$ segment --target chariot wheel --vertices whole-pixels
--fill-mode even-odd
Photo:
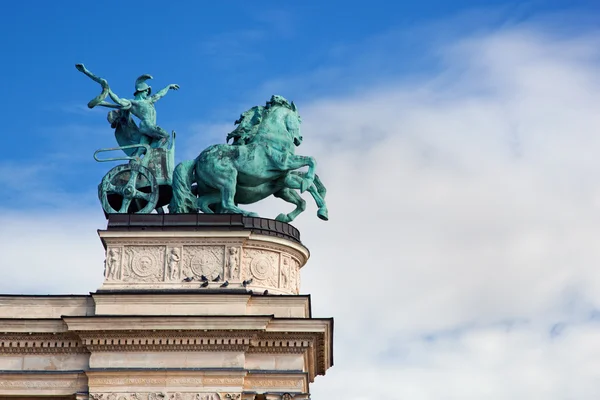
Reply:
[[[139,213],[144,214],[151,213],[157,206],[159,195],[159,189],[156,178],[150,169],[138,164],[124,164],[112,168],[103,178],[101,183],[98,188],[98,194],[104,210],[107,214],[116,213]]]

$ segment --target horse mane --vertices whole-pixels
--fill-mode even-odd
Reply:
[[[233,145],[237,145],[246,144],[250,142],[257,131],[264,118],[275,109],[279,107],[283,107],[295,112],[297,112],[296,108],[293,102],[290,103],[288,100],[278,95],[274,95],[266,102],[265,106],[255,106],[240,115],[239,119],[233,123],[237,125],[235,129],[227,135],[226,142],[233,138]]]

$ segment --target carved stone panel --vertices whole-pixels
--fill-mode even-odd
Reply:
[[[225,278],[231,280],[240,280],[240,267],[241,251],[242,251],[241,247],[233,246],[228,247],[226,252],[227,254],[225,269]]]
[[[144,282],[159,282],[164,280],[165,246],[127,246],[125,249],[125,258],[123,268],[123,275],[122,280],[127,282],[131,281]]]
[[[112,247],[107,249],[106,253],[105,264],[105,278],[108,280],[117,280],[121,279],[122,271],[121,272],[122,249],[119,247]]]
[[[212,280],[219,275],[222,277],[224,276],[224,258],[225,246],[213,246],[207,245],[205,246],[185,246],[183,250],[183,276],[188,277],[193,277],[198,278],[203,275]]]
[[[182,280],[181,271],[181,266],[182,262],[181,257],[182,252],[180,247],[171,247],[167,249],[166,262],[166,269],[165,273],[166,281],[174,281],[178,282]]]
[[[290,257],[286,254],[282,254],[281,259],[280,274],[279,287],[285,290],[289,290],[292,286],[291,275],[291,266],[292,262]]]
[[[297,294],[299,294],[300,290],[300,265],[297,259],[292,258],[291,260],[290,277],[290,287],[292,291],[292,293]]]
[[[243,259],[244,279],[253,279],[255,283],[265,286],[278,287],[279,279],[279,260],[280,254],[274,251],[253,249],[245,249]]]

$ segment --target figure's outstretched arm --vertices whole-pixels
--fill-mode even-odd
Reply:
[[[90,71],[82,64],[76,64],[76,69],[83,73],[90,78],[101,85],[102,91],[100,95],[93,99],[88,103],[88,107],[92,108],[96,106],[101,106],[111,108],[127,109],[131,107],[131,103],[127,100],[121,99],[115,94],[111,90],[106,80],[97,76]],[[112,104],[104,101],[108,94],[111,98],[116,104]]]
[[[127,100],[128,99],[123,99],[119,97],[109,88],[108,90],[108,94],[111,99],[118,105],[121,106],[118,108],[129,109],[131,106],[131,101]]]
[[[171,84],[157,92],[157,93],[151,96],[151,102],[155,102],[166,95],[169,90],[177,90],[179,89],[179,85],[175,84]]]

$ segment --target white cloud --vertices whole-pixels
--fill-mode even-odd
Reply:
[[[590,35],[559,37],[537,28],[514,27],[482,36],[464,38],[438,50],[446,68],[425,78],[379,86],[352,96],[318,99],[300,105],[305,140],[298,153],[317,156],[320,174],[328,189],[331,222],[318,221],[313,202],[296,224],[313,256],[303,273],[303,292],[313,294],[313,315],[336,317],[335,367],[313,385],[313,398],[375,399],[384,396],[390,399],[596,399],[600,394],[600,321],[590,317],[600,306],[600,246],[595,245],[600,234],[600,79],[598,36]],[[80,212],[76,215],[34,216],[4,214],[0,219],[4,272],[0,292],[88,292],[99,287],[102,270],[102,248],[94,230],[104,226],[98,212]],[[258,206],[270,217],[291,208],[277,199]],[[30,251],[33,242],[40,251]]]

